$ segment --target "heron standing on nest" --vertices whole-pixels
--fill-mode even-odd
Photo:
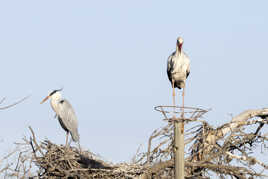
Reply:
[[[182,96],[182,107],[184,107],[184,94],[185,84],[186,80],[190,73],[190,62],[189,58],[183,50],[182,51],[183,39],[180,37],[178,37],[176,45],[176,51],[171,54],[168,59],[167,66],[167,71],[168,77],[172,85],[173,91],[173,104],[175,107],[175,88],[182,89],[183,89]]]
[[[55,112],[61,126],[66,132],[66,146],[67,148],[68,140],[68,134],[70,133],[74,142],[78,142],[79,145],[78,123],[77,118],[75,114],[74,110],[69,102],[65,99],[63,99],[60,92],[62,89],[59,90],[55,90],[50,93],[46,98],[45,97],[41,103],[41,104],[45,102],[47,99],[51,99],[50,102],[52,108]],[[80,149],[80,144],[79,147]]]

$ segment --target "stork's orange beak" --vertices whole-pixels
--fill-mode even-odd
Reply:
[[[49,99],[50,96],[48,96],[44,98],[40,103],[40,104],[44,103],[47,99]]]

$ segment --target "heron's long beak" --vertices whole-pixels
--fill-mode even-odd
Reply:
[[[49,99],[50,96],[48,96],[44,98],[40,103],[40,104],[44,103],[47,99]]]

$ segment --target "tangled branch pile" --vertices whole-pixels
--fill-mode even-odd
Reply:
[[[132,178],[140,174],[140,168],[138,167],[130,166],[126,164],[114,165],[105,163],[105,162],[99,159],[90,152],[83,152],[80,154],[78,149],[74,148],[68,148],[54,144],[48,141],[42,142],[42,148],[45,147],[46,152],[44,156],[36,157],[35,163],[39,168],[38,174],[40,178],[65,178],[63,177],[75,178],[124,178],[126,175]]]
[[[134,178],[140,175],[144,170],[142,166],[138,165],[132,165],[124,163],[115,165],[104,161],[100,159],[100,157],[88,151],[81,151],[74,147],[67,147],[60,145],[55,144],[47,140],[39,143],[37,141],[34,132],[30,127],[32,133],[32,137],[28,140],[24,137],[24,143],[17,143],[19,150],[15,150],[20,153],[17,157],[17,164],[10,164],[1,171],[5,171],[5,176],[9,177],[28,178],[54,179],[63,178],[75,179],[82,178],[94,178],[98,179],[103,178],[103,179],[118,178]],[[12,154],[16,153],[14,151]]]
[[[113,164],[106,162],[99,157],[88,151],[81,151],[75,147],[67,148],[54,144],[47,140],[42,142],[38,142],[32,129],[30,128],[32,134],[30,138],[24,138],[22,143],[17,143],[18,148],[0,161],[1,166],[3,166],[3,160],[7,159],[16,154],[16,162],[10,163],[9,161],[5,166],[0,168],[0,174],[9,177],[26,178],[96,178],[149,179],[155,178],[168,179],[174,178],[173,137],[173,127],[172,123],[168,123],[167,125],[154,131],[149,139],[147,151],[139,153],[135,156],[135,160],[131,163]],[[185,132],[185,175],[187,179],[196,178],[215,178],[215,176],[222,178],[232,177],[242,179],[253,178],[263,176],[268,172],[268,166],[264,160],[257,159],[255,150],[262,149],[264,157],[268,149],[267,145],[268,137],[268,133],[262,135],[261,131],[268,126],[268,109],[260,109],[256,110],[248,110],[235,117],[229,122],[215,129],[204,121],[196,121],[192,127]]]
[[[229,122],[215,129],[209,125],[206,121],[196,120],[191,128],[186,131],[185,136],[185,178],[215,178],[215,176],[222,178],[227,178],[227,176],[242,179],[260,177],[260,176],[267,177],[268,167],[266,158],[268,150],[267,141],[268,143],[268,133],[262,134],[263,129],[268,127],[268,108],[263,108],[265,109],[248,110],[236,116]],[[173,126],[170,122],[167,126],[154,131],[149,140],[148,145],[148,150],[140,155],[136,161],[156,169],[152,172],[157,176],[161,176],[168,171],[168,175],[172,178],[174,162],[173,153]],[[263,155],[262,160],[257,159],[257,155]],[[164,115],[167,120],[171,121],[171,119]]]

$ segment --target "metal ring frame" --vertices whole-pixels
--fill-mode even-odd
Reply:
[[[162,113],[169,122],[172,121],[176,120],[177,121],[184,121],[188,122],[195,121],[199,118],[203,116],[209,110],[200,109],[202,108],[189,107],[171,106],[165,106],[162,105],[154,107],[155,110]],[[175,113],[175,119],[174,116],[170,117],[167,116],[169,115],[174,115]],[[176,116],[180,116],[181,117],[176,117]]]

